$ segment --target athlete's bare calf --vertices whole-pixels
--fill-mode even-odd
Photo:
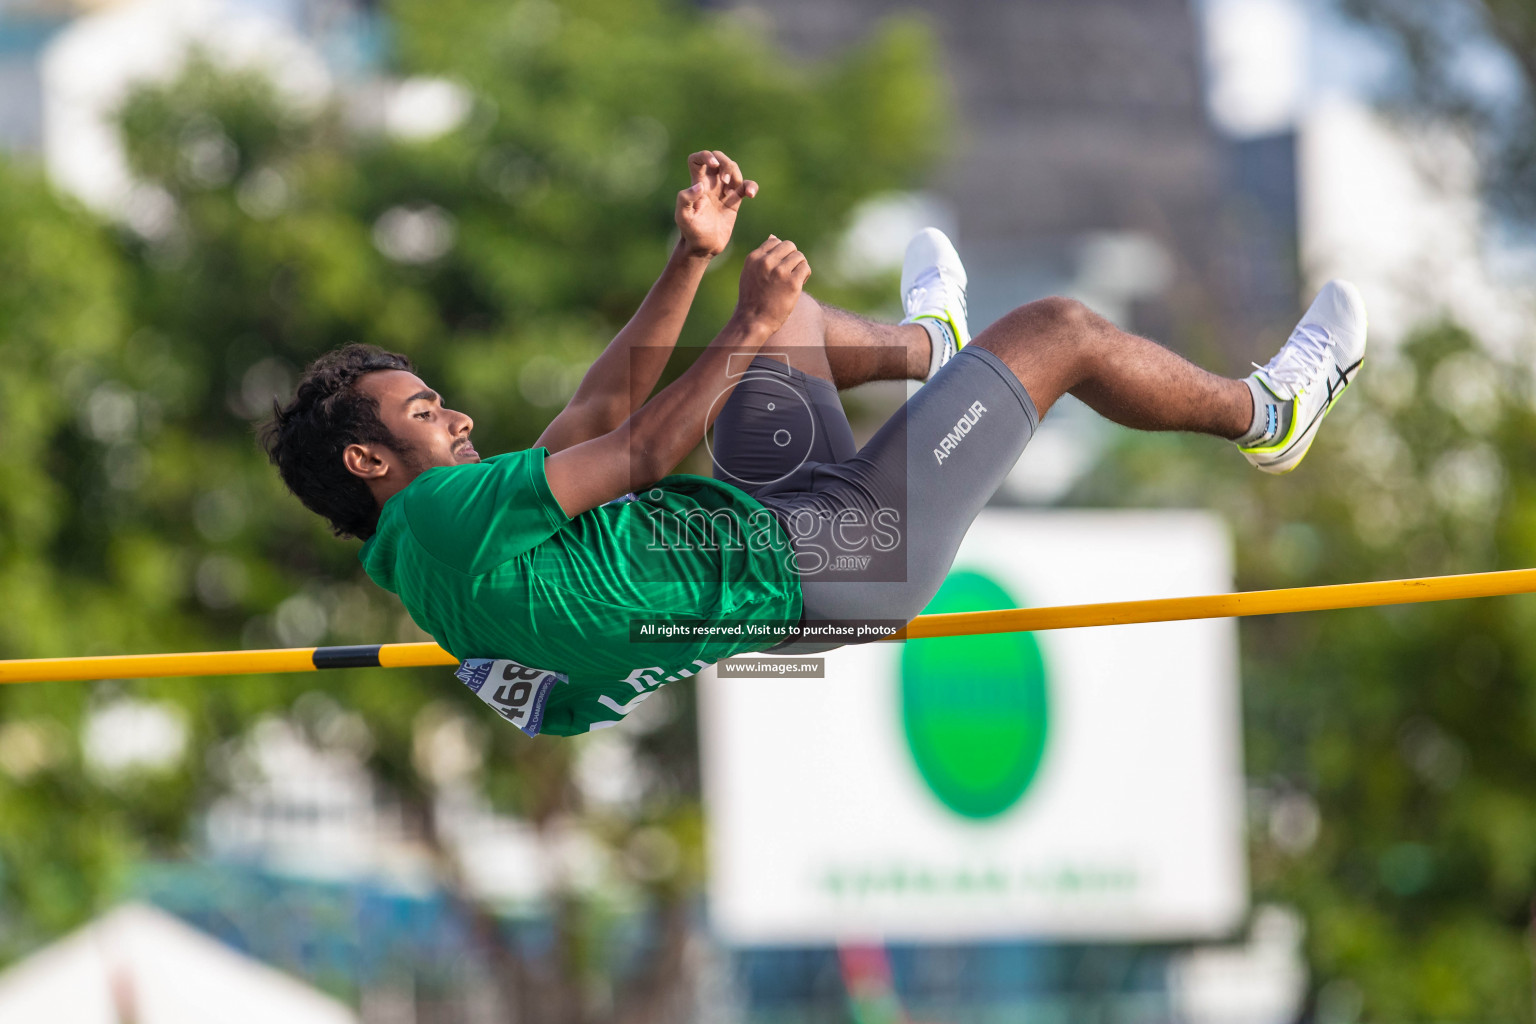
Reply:
[[[1062,395],[1068,392],[1116,424],[1151,431],[1193,431],[1234,440],[1249,430],[1254,413],[1253,397],[1246,383],[1208,373],[1157,343],[1123,331],[1075,299],[1047,298],[1019,307],[983,331],[971,344],[993,352],[1010,367],[1028,392],[1042,417]]]

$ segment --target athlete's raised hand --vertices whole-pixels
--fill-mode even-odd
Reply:
[[[765,325],[776,332],[793,311],[805,282],[812,273],[806,258],[792,242],[771,236],[747,257],[742,271],[736,315]]]
[[[724,250],[729,241],[741,202],[757,194],[759,184],[744,178],[737,164],[720,151],[699,151],[688,157],[692,184],[678,194],[675,216],[684,243],[692,254],[713,257]]]

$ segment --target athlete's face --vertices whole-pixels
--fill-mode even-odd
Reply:
[[[480,458],[469,437],[474,423],[468,415],[446,408],[439,395],[414,374],[404,370],[385,370],[366,374],[356,386],[377,401],[379,418],[396,441],[392,446],[350,445],[344,454],[349,470],[366,479],[387,479],[396,487],[400,487],[428,468],[478,462]]]

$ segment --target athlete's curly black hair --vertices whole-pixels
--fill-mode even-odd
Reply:
[[[347,470],[341,456],[347,445],[377,443],[399,449],[399,444],[379,417],[377,401],[355,386],[364,375],[380,370],[414,370],[409,358],[368,345],[352,343],[322,356],[306,368],[293,398],[286,406],[274,401],[274,417],[260,429],[260,443],[291,492],[308,508],[327,519],[336,535],[368,540],[376,530],[380,508],[365,482]]]

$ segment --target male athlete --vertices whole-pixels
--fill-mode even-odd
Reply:
[[[488,705],[527,732],[567,735],[615,724],[655,689],[732,655],[770,650],[802,654],[878,637],[922,611],[940,585],[970,524],[1014,465],[1043,415],[1067,392],[1117,423],[1138,429],[1194,431],[1229,438],[1261,470],[1279,474],[1295,467],[1363,361],[1367,317],[1356,289],[1330,282],[1270,364],[1241,381],[1219,377],[1061,297],[1039,300],[1014,310],[971,341],[966,321],[965,270],[946,237],[927,228],[908,247],[902,277],[903,323],[880,325],[818,303],[801,291],[811,269],[794,244],[771,236],[746,258],[734,315],[684,374],[651,397],[707,265],[727,247],[740,204],[759,190],[719,151],[690,156],[691,185],[676,200],[679,241],[655,286],[532,448],[482,459],[471,443],[471,417],[448,408],[402,356],[355,344],[318,359],[263,433],[264,446],[290,489],[339,534],[365,540],[360,557],[370,578],[399,596],[414,621],[463,662],[458,674]],[[878,378],[926,382],[862,449],[856,447],[837,392]],[[670,474],[712,428],[713,478]]]

